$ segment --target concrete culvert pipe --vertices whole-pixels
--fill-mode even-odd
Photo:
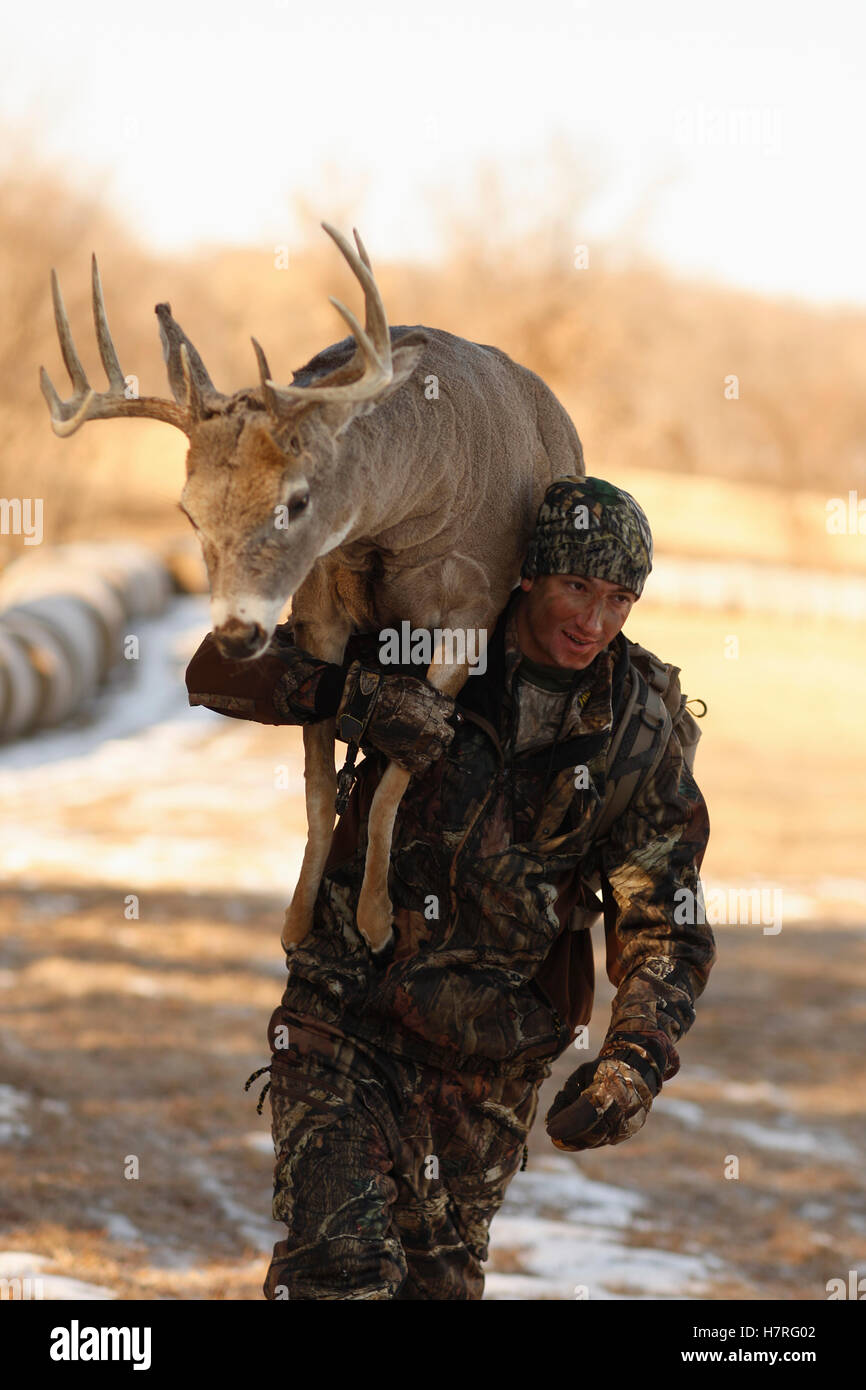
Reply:
[[[161,559],[143,547],[131,542],[112,542],[91,545],[72,545],[63,548],[69,561],[99,575],[116,590],[128,617],[151,617],[163,612],[171,596],[172,584],[169,572]]]
[[[84,601],[95,614],[102,632],[101,678],[105,677],[122,656],[121,640],[125,632],[126,614],[117,590],[98,574],[59,560],[52,560],[37,566],[12,565],[0,579],[0,609],[19,602],[26,603],[38,598],[72,597]]]
[[[58,723],[68,716],[79,705],[82,682],[82,673],[71,660],[68,647],[49,624],[31,613],[27,614],[12,609],[0,615],[0,628],[15,637],[25,648],[30,664],[40,683],[40,697],[32,724],[33,728],[49,727]]]
[[[79,702],[94,693],[100,682],[103,664],[103,636],[99,616],[87,603],[77,597],[66,595],[46,596],[16,605],[0,617],[19,615],[37,618],[54,632],[66,649],[70,666],[76,679],[76,701]]]
[[[39,676],[31,665],[27,648],[13,633],[5,630],[0,622],[0,664],[3,670],[3,680],[0,684],[0,697],[4,701],[0,710],[0,738],[7,740],[18,736],[28,731],[34,726],[38,713],[42,696],[42,684]]]
[[[126,635],[138,635],[139,622],[162,615],[174,593],[171,575],[160,555],[132,542],[88,543],[72,543],[16,559],[0,576],[0,738],[8,739],[63,721],[82,706],[124,657],[123,642]]]

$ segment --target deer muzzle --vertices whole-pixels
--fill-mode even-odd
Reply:
[[[229,659],[240,660],[252,659],[261,654],[267,644],[268,634],[259,622],[246,622],[237,618],[229,618],[226,622],[215,628],[213,634],[215,642],[221,654]]]

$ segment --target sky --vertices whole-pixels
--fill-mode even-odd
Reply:
[[[564,236],[591,249],[594,239],[616,237],[682,273],[824,304],[866,304],[862,151],[866,121],[866,11],[849,0],[825,0],[818,8],[801,0],[729,0],[724,6],[696,6],[693,0],[528,3],[524,0],[440,0],[424,5],[403,0],[249,1],[140,0],[132,5],[51,3],[5,9],[0,36],[0,119],[8,137],[25,132],[39,156],[60,162],[73,180],[99,190],[143,241],[165,251],[214,244],[290,245],[300,232],[293,209],[299,196],[318,219],[356,218],[373,257],[433,258],[442,251],[443,214],[449,207],[478,222],[484,162],[498,169],[505,198],[500,218],[515,226],[565,215]]]

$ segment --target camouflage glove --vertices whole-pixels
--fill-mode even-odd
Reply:
[[[646,1078],[633,1066],[616,1056],[606,1056],[583,1064],[568,1079],[556,1097],[546,1117],[547,1131],[557,1149],[576,1151],[624,1142],[642,1127],[660,1087],[657,1076],[652,1068],[646,1068]]]
[[[306,711],[312,699],[316,718],[333,717],[340,701],[345,679],[345,672],[342,666],[313,657],[309,652],[284,642],[278,631],[268,651],[273,651],[285,670],[274,686],[273,705],[286,721],[291,721],[299,709]]]
[[[446,750],[454,736],[454,729],[447,721],[456,714],[454,700],[436,690],[426,681],[363,667],[358,660],[349,667],[337,716],[337,734],[346,742],[368,743],[414,775],[425,772]]]
[[[296,647],[285,635],[285,625],[276,631],[265,653],[253,660],[243,661],[222,657],[211,632],[205,637],[187,668],[186,679],[190,706],[202,705],[218,712],[267,724],[311,722],[334,715],[340,699],[344,678],[343,667],[316,659],[311,654]]]

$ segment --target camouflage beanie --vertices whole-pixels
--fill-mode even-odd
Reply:
[[[577,574],[603,579],[631,590],[639,597],[652,566],[652,536],[648,521],[643,511],[631,495],[604,480],[591,477],[566,476],[558,479],[548,487],[543,498],[521,572],[527,578],[548,574]]]

